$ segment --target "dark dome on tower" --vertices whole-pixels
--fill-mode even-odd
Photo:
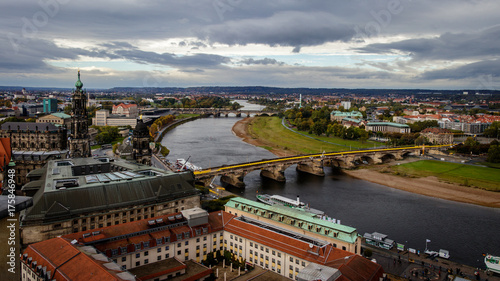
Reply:
[[[136,126],[133,133],[135,137],[136,136],[146,136],[149,134],[149,130],[147,126],[142,120],[143,119],[139,119],[137,122]]]

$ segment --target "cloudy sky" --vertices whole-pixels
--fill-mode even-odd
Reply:
[[[250,85],[290,87],[477,89],[500,90],[500,0],[300,0],[181,0],[177,1],[157,0],[2,0],[0,4],[0,86],[18,86],[71,87],[75,82],[77,69],[81,70],[84,88],[106,88],[118,86],[152,87],[189,86],[241,86]]]

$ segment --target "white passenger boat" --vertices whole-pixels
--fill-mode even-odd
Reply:
[[[194,165],[186,160],[182,158],[176,159],[175,166],[177,170],[178,171],[186,171],[190,170],[191,171],[197,171],[202,170],[202,168]]]
[[[376,232],[372,232],[374,233],[365,233],[363,237],[365,238],[367,244],[375,246],[381,248],[389,250],[396,244],[393,240],[387,238],[388,236],[384,234]]]
[[[489,271],[500,274],[500,257],[488,254],[487,256],[486,254],[484,261],[486,265],[487,269],[487,271]]]
[[[305,211],[313,214],[317,216],[318,218],[327,219],[324,212],[316,209],[311,208],[303,202],[301,202],[298,195],[296,200],[291,199],[279,195],[257,194],[257,199],[262,202],[269,205],[279,205]]]

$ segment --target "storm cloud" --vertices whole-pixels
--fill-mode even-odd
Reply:
[[[478,78],[486,76],[498,80],[500,53],[500,28],[497,12],[500,8],[500,2],[493,0],[434,0],[324,1],[320,0],[256,1],[200,0],[172,1],[107,0],[75,1],[44,0],[40,1],[0,1],[0,85],[45,86],[64,87],[73,80],[73,70],[80,67],[87,78],[86,86],[98,87],[129,86],[142,86],[145,78],[153,76],[160,86],[223,85],[251,85],[321,87],[407,87],[454,88],[475,86]]]

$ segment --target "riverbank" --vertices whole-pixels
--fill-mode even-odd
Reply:
[[[379,184],[414,193],[448,200],[485,206],[489,207],[500,208],[500,193],[488,191],[442,182],[437,177],[408,178],[380,172],[374,169],[359,169],[357,170],[344,170],[345,173],[351,176]],[[238,121],[232,128],[233,133],[247,143],[257,146],[264,147],[276,156],[281,157],[288,156],[292,153],[271,145],[263,140],[257,139],[251,135],[248,129],[248,126],[254,116]]]

